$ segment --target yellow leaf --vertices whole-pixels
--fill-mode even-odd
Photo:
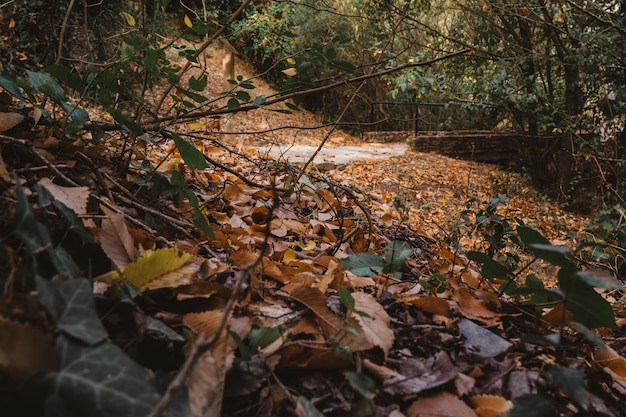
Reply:
[[[187,125],[190,130],[202,130],[206,128],[206,123],[202,123],[199,122],[195,123],[190,123]]]
[[[193,282],[201,271],[205,260],[188,253],[182,252],[174,248],[157,250],[149,256],[138,260],[126,266],[122,272],[122,276],[142,291],[161,288],[174,288],[183,285],[187,285]],[[114,278],[120,278],[117,273]]]
[[[286,251],[283,256],[283,262],[287,263],[291,262],[296,261],[297,257],[296,252],[290,249]]]
[[[296,68],[292,67],[290,68],[281,71],[287,76],[290,77],[296,76],[297,72]]]
[[[295,59],[294,59],[290,57],[289,59],[288,57],[286,61],[291,65],[295,65],[296,63]]]
[[[309,251],[315,249],[316,245],[316,242],[312,240],[308,240],[306,244],[301,243],[303,242],[298,241],[294,242],[294,246],[297,247],[301,248],[304,251]]]
[[[188,28],[192,28],[193,26],[193,24],[190,18],[186,15],[184,17],[184,23]]]
[[[136,22],[133,16],[126,12],[122,11],[121,13],[125,20],[126,20],[127,24],[133,27],[137,26],[136,25]]]

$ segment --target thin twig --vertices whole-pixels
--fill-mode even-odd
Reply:
[[[74,5],[76,0],[71,0],[69,4],[62,23],[59,36],[59,41],[58,45],[56,62],[57,64],[61,62],[62,58],[63,51],[63,47],[65,32],[67,28],[68,21]]]

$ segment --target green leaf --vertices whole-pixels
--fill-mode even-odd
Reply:
[[[107,333],[102,325],[96,312],[93,294],[91,285],[86,279],[80,278],[50,281],[37,277],[37,289],[40,303],[45,307],[60,329],[69,335],[89,345],[94,345],[106,339]]]
[[[197,103],[202,103],[207,102],[208,98],[204,96],[187,90],[179,89],[178,91],[195,101]],[[196,105],[190,104],[192,105],[188,107],[193,107]]]
[[[542,373],[544,377],[556,385],[581,407],[585,410],[588,410],[590,402],[585,380],[583,374],[578,370],[573,368],[556,366],[547,366]]]
[[[407,259],[413,255],[413,250],[406,242],[398,241],[392,241],[388,245],[384,254],[385,261],[385,265],[383,269],[383,273],[394,273],[399,271],[404,265]]]
[[[227,103],[227,107],[230,109],[235,109],[240,107],[240,105],[239,101],[235,98],[230,98]]]
[[[81,126],[88,122],[90,118],[89,114],[82,108],[64,101],[62,101],[59,103],[63,109],[68,113],[68,117],[74,122]]]
[[[298,396],[298,405],[302,408],[304,412],[306,417],[325,417],[323,413],[318,410],[313,403],[312,403],[306,398],[302,396]],[[302,415],[300,414],[298,413],[298,415]]]
[[[574,321],[578,322],[590,328],[596,328],[605,327],[617,330],[613,310],[610,303],[592,287],[578,277],[576,273],[571,273],[566,270],[561,270],[558,275],[558,282],[560,290],[565,293],[565,307],[574,315]]]
[[[231,336],[237,345],[239,351],[240,357],[242,361],[247,362],[251,360],[252,358],[250,352],[250,351],[241,338],[237,333],[231,330],[228,330],[229,335]]]
[[[361,276],[370,277],[381,273],[385,265],[384,259],[378,255],[370,253],[359,253],[340,260],[344,269],[349,270],[356,275]]]
[[[512,273],[508,269],[488,255],[484,253],[475,251],[470,251],[466,253],[468,258],[469,259],[482,264],[481,272],[484,278],[489,279],[505,279],[510,280],[512,277]]]
[[[279,328],[267,327],[258,328],[252,329],[248,338],[248,344],[251,352],[256,353],[260,350],[268,346],[272,343],[280,338],[281,334]]]
[[[626,290],[626,286],[625,286],[612,276],[598,271],[577,271],[576,276],[581,279],[590,286],[598,288],[609,289],[616,289],[622,291]]]
[[[195,226],[201,229],[205,234],[208,238],[215,240],[215,236],[213,231],[207,221],[205,216],[201,211],[199,207],[197,196],[190,189],[181,190],[182,192],[188,200],[193,209],[193,213],[192,220]]]
[[[338,290],[338,295],[342,303],[346,308],[346,309],[350,311],[354,310],[355,306],[355,301],[353,297],[349,291],[342,285],[339,285]]]
[[[235,96],[238,100],[243,101],[249,101],[251,97],[250,98],[250,94],[244,91],[237,91],[236,93],[235,91]]]
[[[174,132],[170,131],[171,136],[181,156],[190,169],[194,170],[198,169],[199,170],[210,168],[208,164],[203,153],[190,143],[184,140],[181,136]]]
[[[347,376],[347,380],[352,388],[365,398],[372,398],[373,395],[376,388],[376,384],[374,380],[365,374],[353,372],[349,372]]]
[[[507,417],[550,417],[554,415],[555,405],[552,400],[543,396],[534,394],[527,394],[519,397],[514,400],[514,408],[508,412]]]
[[[149,330],[158,332],[164,335],[171,341],[184,342],[185,340],[184,338],[170,327],[161,321],[154,318],[150,316],[145,316],[146,322],[146,328]]]
[[[110,110],[111,115],[118,124],[135,135],[138,136],[142,136],[144,133],[143,128],[130,119],[128,115],[117,109]]]
[[[28,75],[30,84],[36,89],[41,92],[47,95],[54,100],[58,102],[62,101],[64,97],[64,91],[62,87],[55,80],[45,73],[26,70]]]
[[[161,398],[153,379],[143,367],[133,361],[118,347],[109,342],[94,348],[83,350],[82,355],[58,372],[49,376],[46,381],[53,401],[46,401],[47,414],[58,413],[59,409],[64,410],[64,415],[91,417],[108,417],[112,416],[143,417],[149,414]]]
[[[516,230],[520,238],[524,244],[534,255],[551,263],[551,264],[565,268],[575,268],[572,262],[567,259],[565,253],[569,253],[569,249],[551,245],[549,241],[537,231],[527,226],[518,226]]]
[[[25,103],[26,99],[22,94],[21,90],[19,86],[13,77],[9,75],[2,75],[0,78],[0,86],[4,88],[7,92],[20,100]]]
[[[205,74],[200,77],[201,78],[196,78],[195,76],[191,76],[188,83],[190,88],[196,91],[204,91],[206,87],[208,82],[208,78],[206,74]]]
[[[82,94],[84,90],[84,85],[81,77],[74,73],[67,67],[63,65],[59,64],[51,64],[45,68],[45,71],[53,76],[58,80],[67,86]]]
[[[83,242],[92,243],[96,242],[93,236],[88,230],[84,228],[82,223],[74,211],[58,200],[54,200],[52,203],[61,213],[69,226],[69,230],[77,234],[81,238]]]

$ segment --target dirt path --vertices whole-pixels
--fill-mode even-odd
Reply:
[[[531,187],[527,178],[521,175],[503,171],[497,166],[457,160],[434,154],[417,153],[407,149],[407,144],[377,144],[365,143],[356,137],[337,129],[332,133],[314,162],[316,168],[372,193],[391,206],[394,199],[400,199],[409,210],[409,223],[433,235],[452,233],[460,226],[460,213],[468,209],[469,201],[475,201],[475,208],[495,195],[506,194],[509,200],[507,206],[501,209],[503,215],[520,217],[538,229],[556,244],[570,244],[571,232],[583,230],[586,218],[567,213]],[[313,154],[330,129],[320,117],[305,110],[284,114],[272,110],[287,108],[282,104],[272,107],[223,117],[221,123],[224,142],[242,149],[295,163],[304,162]],[[216,98],[221,93],[221,53],[215,50],[203,64],[210,79],[205,93]],[[253,99],[259,95],[270,96],[276,92],[264,79],[254,77],[255,90],[248,91]],[[242,74],[245,80],[257,73],[248,63],[237,60],[234,74]],[[469,250],[477,244],[474,235],[459,230],[461,241]]]

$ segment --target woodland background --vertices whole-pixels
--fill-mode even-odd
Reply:
[[[626,130],[626,5],[619,1],[416,1],[412,0],[290,1],[28,1],[0,3],[0,182],[0,282],[4,288],[0,313],[0,377],[2,407],[14,415],[409,415],[524,415],[623,415],[625,392],[623,280],[626,275]],[[544,145],[524,149],[530,162],[511,174],[491,167],[417,154],[379,164],[355,164],[342,171],[272,160],[249,147],[271,143],[288,146],[300,138],[321,147],[356,142],[365,131],[412,129],[412,103],[455,103],[421,121],[425,128],[499,130],[544,137]],[[436,187],[415,182],[416,171],[424,172]]]

